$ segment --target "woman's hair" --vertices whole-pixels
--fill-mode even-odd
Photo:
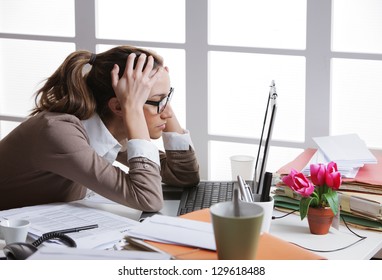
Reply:
[[[154,60],[154,69],[163,66],[163,62],[161,57],[150,51],[130,46],[120,46],[96,55],[88,51],[78,51],[71,53],[53,74],[47,79],[45,84],[36,92],[35,102],[36,106],[32,111],[30,115],[34,115],[43,111],[66,113],[74,115],[82,120],[90,118],[93,114],[96,111],[102,119],[108,116],[110,112],[108,108],[108,104],[109,99],[115,96],[111,81],[111,71],[116,63],[119,67],[119,77],[121,78],[125,69],[128,55],[134,52],[137,56],[134,64],[134,68],[140,54],[144,53],[148,56],[153,56]],[[92,65],[90,71],[84,74],[84,67],[88,64]]]

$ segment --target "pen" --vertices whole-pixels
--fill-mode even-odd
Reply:
[[[57,233],[61,233],[63,234],[77,232],[81,231],[86,230],[97,228],[98,228],[98,225],[97,224],[93,224],[93,225],[84,226],[80,227],[66,229],[55,231],[52,232]]]
[[[249,201],[245,187],[245,184],[241,176],[239,175],[237,175],[237,178],[239,185],[242,198],[245,201]]]
[[[254,198],[251,190],[249,185],[244,181],[245,187],[246,190],[249,198],[249,202],[254,202]]]
[[[272,182],[272,173],[268,172],[266,172],[264,176],[264,180],[262,194],[261,192],[260,200],[261,202],[265,202],[270,200],[269,196],[270,194],[270,190]]]
[[[250,188],[242,178],[239,174],[237,177],[241,193],[242,197],[243,200],[247,202],[253,202],[253,199],[252,194]]]

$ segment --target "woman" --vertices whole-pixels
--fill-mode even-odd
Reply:
[[[0,142],[0,210],[54,202],[65,202],[82,199],[88,189],[118,203],[144,211],[159,211],[163,204],[161,183],[179,186],[188,186],[197,184],[199,180],[198,166],[189,133],[182,129],[169,103],[174,91],[170,86],[168,68],[164,67],[161,57],[146,50],[128,46],[121,46],[96,55],[86,51],[77,51],[69,55],[61,65],[36,94],[36,106],[28,119],[16,128]],[[149,139],[156,139],[163,136],[165,152],[159,151]],[[116,160],[129,167],[128,174],[112,164]]]

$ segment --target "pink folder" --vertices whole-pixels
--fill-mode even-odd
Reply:
[[[366,184],[370,185],[379,186],[382,188],[382,150],[370,150],[377,159],[378,163],[376,164],[365,164],[358,172],[355,179],[348,179],[346,178],[342,181],[348,183]],[[316,149],[308,148],[298,156],[292,161],[281,167],[277,172],[278,174],[283,175],[289,174],[291,168],[301,171],[309,162],[312,157],[316,151]]]

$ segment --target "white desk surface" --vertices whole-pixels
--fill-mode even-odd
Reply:
[[[271,223],[270,234],[290,242],[312,249],[318,249],[327,251],[344,247],[351,244],[360,239],[346,228],[347,227],[341,224],[338,231],[332,227],[327,235],[315,235],[310,233],[308,225],[307,219],[301,220],[299,215],[292,214],[284,218],[273,220]],[[379,256],[382,252],[382,233],[368,230],[363,230],[352,227],[349,228],[361,236],[365,236],[365,239],[347,248],[333,252],[315,252],[318,254],[328,259],[353,260],[370,259],[375,256],[381,258]],[[275,210],[274,213],[275,216],[281,216],[286,214]]]

